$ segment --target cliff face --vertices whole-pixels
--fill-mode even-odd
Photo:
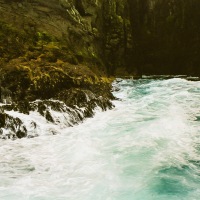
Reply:
[[[159,74],[181,74],[200,75],[200,35],[200,27],[199,25],[200,15],[198,11],[200,7],[200,2],[196,0],[182,0],[178,1],[170,0],[143,0],[139,1],[135,0],[129,0],[131,15],[132,32],[133,36],[134,57],[134,61],[139,68],[140,73]]]
[[[36,58],[39,54],[48,52],[50,61],[53,61],[57,58],[75,64],[82,62],[89,62],[94,64],[99,61],[99,57],[97,54],[98,48],[96,48],[98,41],[98,32],[93,25],[96,25],[96,16],[98,12],[99,5],[93,1],[88,2],[76,1],[54,0],[44,1],[46,0],[12,0],[8,1],[0,0],[1,16],[1,31],[4,35],[1,37],[1,41],[3,57],[8,60],[20,56],[24,56],[27,52],[31,53],[32,58]],[[56,48],[59,55],[55,55]],[[6,56],[6,51],[8,52]],[[89,6],[91,6],[91,10]],[[52,57],[56,56],[56,58]]]
[[[32,54],[25,57],[37,58],[41,53],[48,52],[42,57],[47,57],[48,60],[53,61],[57,59],[75,64],[82,63],[93,65],[93,69],[96,67],[105,73],[113,74],[118,67],[124,67],[129,64],[131,48],[132,48],[130,22],[129,18],[128,5],[125,1],[107,0],[49,0],[48,2],[44,0],[0,0],[0,9],[1,13],[0,28],[2,37],[0,38],[2,60],[7,61],[13,58],[30,54]]]
[[[102,32],[103,44],[103,50],[105,57],[105,62],[108,69],[111,74],[124,74],[131,71],[129,71],[130,68],[132,73],[136,73],[135,69],[132,66],[131,58],[132,56],[132,34],[131,30],[130,17],[129,6],[127,1],[121,0],[104,0],[102,8],[103,20],[103,28]]]
[[[179,1],[169,0],[69,0],[0,0],[0,10],[1,14],[0,27],[0,45],[1,63],[7,62],[15,58],[22,57],[26,60],[39,59],[54,63],[58,60],[75,65],[82,64],[88,66],[96,74],[122,75],[129,74],[200,74],[199,67],[200,32],[199,23],[200,15],[198,11],[200,4],[198,0],[181,0]]]

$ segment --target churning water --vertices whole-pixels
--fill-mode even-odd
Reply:
[[[120,89],[114,92],[115,96],[122,100],[113,102],[117,106],[112,110],[96,114],[94,118],[88,119],[83,123],[77,126],[65,129],[58,127],[57,129],[61,134],[53,136],[44,135],[37,138],[11,141],[0,141],[0,200],[7,200],[200,200],[200,82],[193,82],[177,78],[168,80],[122,80],[113,84]],[[48,126],[48,123],[43,126]]]

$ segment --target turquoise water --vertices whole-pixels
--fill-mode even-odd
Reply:
[[[54,136],[45,135],[29,140],[25,139],[13,141],[1,141],[0,148],[0,200],[7,200],[200,200],[200,82],[193,82],[177,78],[178,79],[160,80],[120,80],[114,83],[114,88],[119,88],[113,94],[121,100],[114,101],[115,109],[105,112],[97,112],[94,118],[86,120],[83,124],[65,129],[57,128],[61,134]]]

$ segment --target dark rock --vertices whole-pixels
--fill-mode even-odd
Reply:
[[[38,105],[38,112],[43,116],[44,116],[44,112],[46,109],[45,103],[44,105],[43,102],[39,102]]]
[[[0,113],[0,128],[1,128],[5,127],[6,121],[6,114],[4,113]]]
[[[26,100],[27,101],[22,101],[17,104],[17,108],[19,112],[26,114],[29,114],[30,108],[29,102]]]
[[[28,135],[27,138],[30,139],[34,138],[35,136],[32,135]]]
[[[19,129],[16,133],[16,136],[20,139],[26,137],[28,135],[26,133],[20,130]]]
[[[45,118],[50,122],[54,123],[54,120],[52,116],[51,115],[50,111],[48,109],[46,112]]]
[[[8,111],[15,110],[16,110],[16,108],[15,104],[7,104],[2,106],[3,109]]]
[[[27,136],[27,130],[25,126],[21,125],[18,130],[17,129],[16,135],[19,139],[23,138]]]

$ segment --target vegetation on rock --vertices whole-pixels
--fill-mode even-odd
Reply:
[[[162,74],[195,74],[199,75],[200,71],[198,66],[200,62],[199,57],[199,23],[200,16],[198,11],[200,4],[198,0],[182,0],[178,1],[170,0],[90,0],[50,0],[47,2],[43,0],[20,0],[20,1],[8,0],[10,1],[0,0],[1,15],[0,28],[0,53],[1,55],[0,64],[2,64],[16,58],[23,57],[27,61],[39,59],[54,63],[58,60],[62,62],[67,62],[73,65],[87,65],[98,77],[99,74],[119,75]],[[8,15],[8,11],[13,15]]]

